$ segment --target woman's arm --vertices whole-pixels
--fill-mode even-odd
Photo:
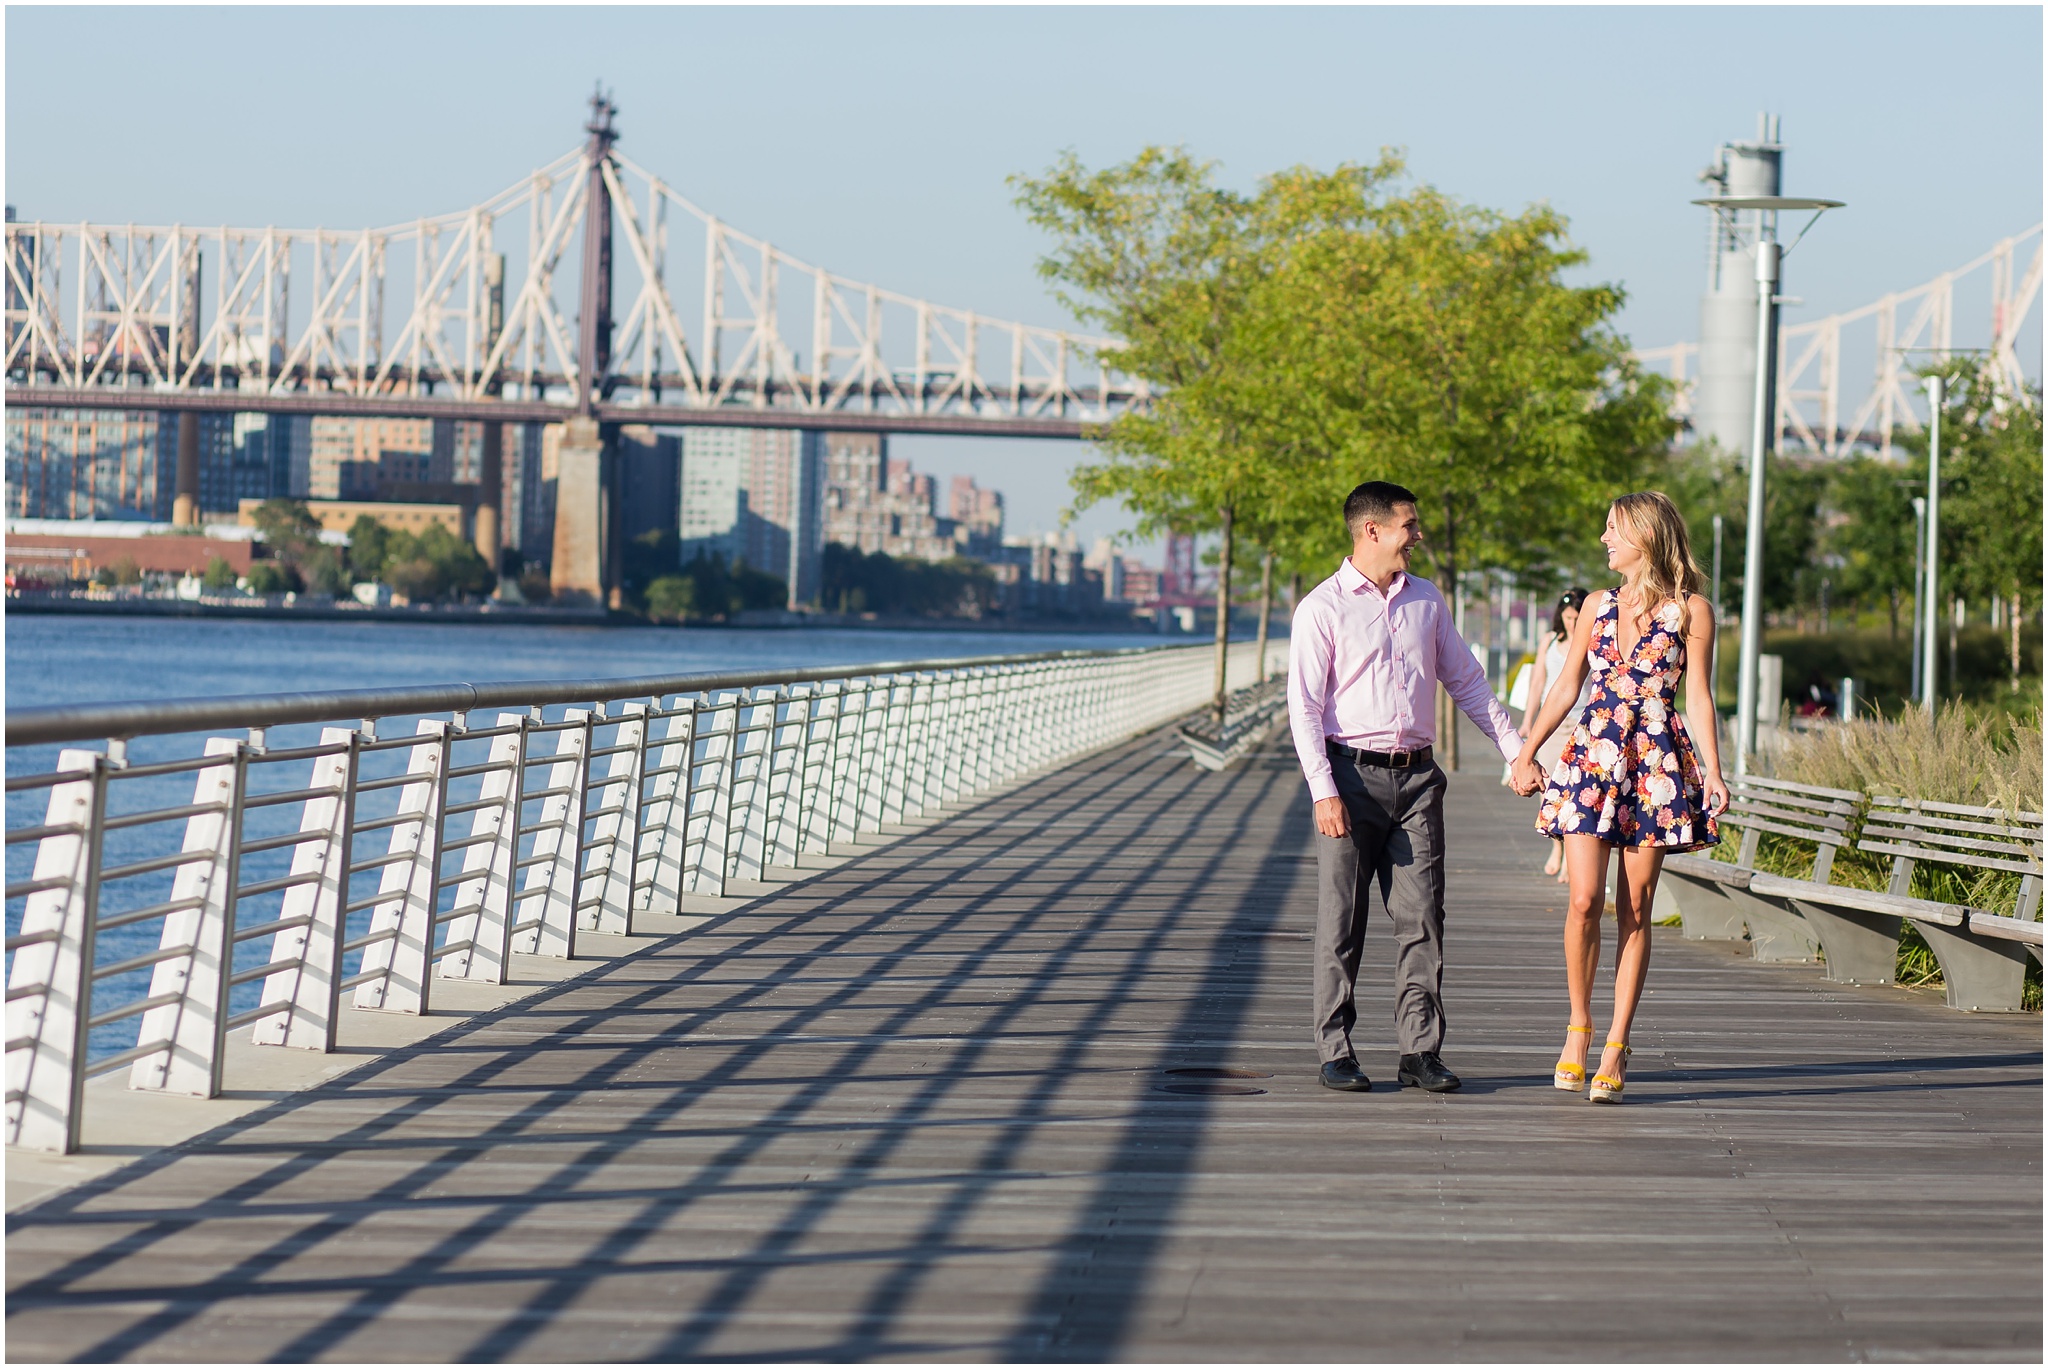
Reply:
[[[1539,644],[1532,667],[1524,715],[1521,721],[1520,731],[1526,738],[1535,720],[1544,698],[1547,676],[1547,660],[1549,644],[1547,640]]]
[[[1604,599],[1595,596],[1583,605],[1557,679],[1551,682],[1535,725],[1523,733],[1523,749],[1513,764],[1518,778],[1515,791],[1526,795],[1541,787],[1541,774],[1535,759],[1537,751],[1561,723],[1576,702],[1588,667],[1587,660],[1592,634]]]
[[[1718,716],[1712,693],[1717,632],[1712,607],[1705,597],[1695,594],[1687,599],[1685,636],[1687,652],[1685,719],[1700,763],[1709,812],[1718,816],[1727,806],[1730,797],[1722,775],[1718,753]]]

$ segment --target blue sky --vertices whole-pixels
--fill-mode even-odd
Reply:
[[[1013,207],[1005,176],[1042,169],[1067,147],[1092,164],[1124,159],[1149,142],[1186,144],[1240,185],[1285,165],[1372,158],[1383,145],[1405,148],[1414,178],[1508,211],[1545,199],[1569,216],[1593,277],[1628,288],[1622,328],[1642,347],[1695,337],[1704,233],[1696,176],[1721,140],[1750,137],[1760,108],[1782,115],[1787,191],[1848,200],[1788,263],[1789,324],[1917,284],[2041,219],[2043,23],[2039,7],[1147,8],[10,8],[6,12],[6,198],[26,218],[360,226],[462,207],[572,146],[595,78],[616,91],[623,150],[725,220],[836,272],[982,312],[1055,325],[1065,320],[1032,270],[1042,243]],[[925,468],[978,474],[1010,492],[1014,527],[1052,526],[1076,446],[928,439],[899,445]],[[1098,513],[1084,533],[1120,521]]]

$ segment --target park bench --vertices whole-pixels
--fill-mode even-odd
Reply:
[[[1719,824],[1743,833],[1734,864],[1701,854],[1668,856],[1662,869],[1675,882],[1672,891],[1687,939],[1738,941],[1747,933],[1753,957],[1759,961],[1801,963],[1820,959],[1823,939],[1798,909],[1778,898],[1764,895],[1758,885],[1776,878],[1753,869],[1761,839],[1766,832],[1813,847],[1815,860],[1808,882],[1826,888],[1837,851],[1845,844],[1861,794],[1763,777],[1743,776],[1730,780],[1730,805]]]
[[[1188,747],[1190,758],[1199,768],[1218,772],[1241,760],[1286,724],[1288,705],[1285,674],[1275,674],[1264,681],[1235,691],[1227,700],[1223,723],[1218,726],[1213,713],[1206,711],[1183,723],[1177,730],[1178,739]]]
[[[1756,874],[1748,884],[1752,897],[1783,900],[1815,927],[1826,950],[1829,978],[1847,982],[1890,983],[1902,922],[1912,921],[1941,964],[1949,1006],[1966,1011],[2019,1011],[2027,958],[2041,956],[2042,815],[1875,795],[1870,801],[1855,849],[1893,859],[1889,889],[1883,893]],[[1950,866],[1960,871],[1991,870],[2020,875],[2014,906],[2003,911],[1910,896],[1914,868],[1923,863]]]

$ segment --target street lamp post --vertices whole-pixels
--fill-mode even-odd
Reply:
[[[1724,517],[1716,513],[1712,519],[1713,536],[1711,602],[1714,626],[1712,641],[1714,652],[1710,693],[1717,701],[1721,660],[1719,646],[1719,629],[1723,620],[1721,595],[1724,531]]]
[[[1776,346],[1781,262],[1826,210],[1843,205],[1838,200],[1774,196],[1719,196],[1692,201],[1720,212],[1757,211],[1756,275],[1758,296],[1758,333],[1750,454],[1739,667],[1736,742],[1736,772],[1746,776],[1756,747],[1761,629],[1766,463],[1775,429]],[[1784,210],[1811,210],[1815,213],[1791,244],[1783,247],[1775,240],[1775,213]]]
[[[1935,374],[1926,378],[1925,385],[1930,407],[1928,485],[1925,507],[1925,529],[1924,650],[1920,673],[1923,689],[1922,704],[1924,712],[1931,718],[1935,714],[1937,692],[1937,654],[1940,583],[1938,547],[1940,482],[1940,426],[1945,393],[1945,378]]]
[[[1925,584],[1925,556],[1926,501],[1923,497],[1915,497],[1911,500],[1915,514],[1914,571],[1912,582],[1912,613],[1909,637],[1911,668],[1910,699],[1917,704],[1923,700],[1922,660],[1923,656],[1922,637],[1925,630],[1922,615],[1922,601]]]

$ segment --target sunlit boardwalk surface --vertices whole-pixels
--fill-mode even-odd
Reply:
[[[1548,1087],[1564,1017],[1555,887],[1532,876],[1541,846],[1483,758],[1452,782],[1447,1060],[1467,1085],[1449,1097],[1393,1090],[1388,939],[1377,913],[1368,943],[1360,1058],[1380,1085],[1363,1097],[1320,1089],[1308,1031],[1306,932],[1314,912],[1306,800],[1290,756],[1275,750],[1224,776],[1197,772],[1156,737],[1045,778],[665,943],[501,1010],[11,1218],[7,1353],[12,1360],[943,1359],[2039,1359],[2041,1350],[2041,1021],[1966,1017],[1925,994],[1828,986],[1813,967],[1763,966],[1660,929],[1626,1106],[1601,1110]]]

